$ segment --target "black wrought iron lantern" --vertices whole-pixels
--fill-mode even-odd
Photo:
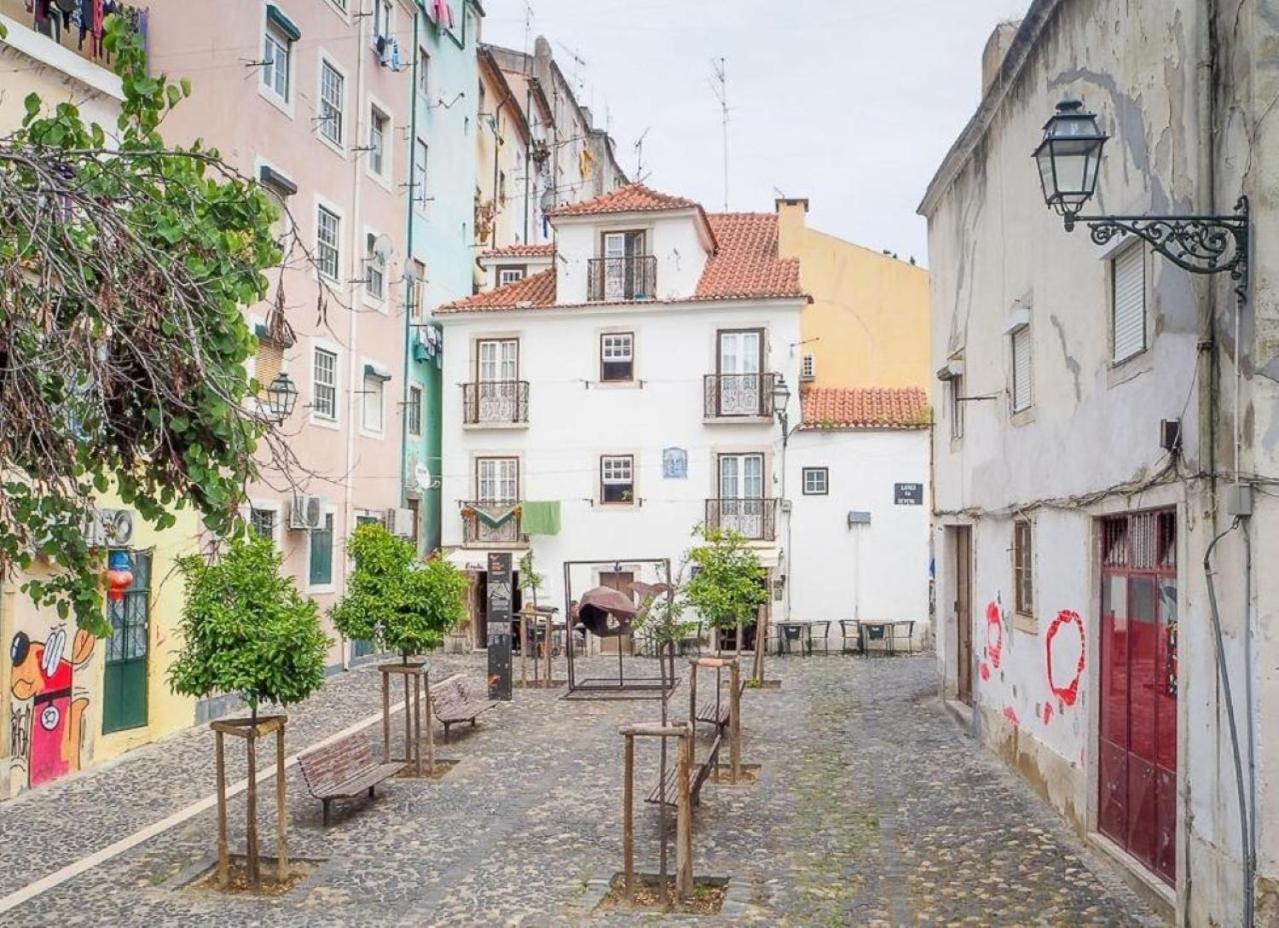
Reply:
[[[789,387],[786,383],[783,376],[779,374],[774,383],[771,394],[773,399],[774,409],[779,415],[784,415],[791,396],[791,391]]]
[[[1099,128],[1096,115],[1084,110],[1082,101],[1067,98],[1058,104],[1056,112],[1044,126],[1044,137],[1034,154],[1038,166],[1045,202],[1064,217],[1068,230],[1083,206],[1095,193],[1103,148],[1108,138]]]
[[[279,422],[286,420],[294,410],[299,392],[287,373],[281,372],[269,385],[267,391],[268,407],[272,416]]]

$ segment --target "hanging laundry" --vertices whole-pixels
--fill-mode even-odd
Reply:
[[[398,72],[404,70],[405,66],[399,43],[397,38],[393,37],[389,41],[389,52],[390,66],[391,70]]]
[[[588,149],[584,148],[580,151],[579,160],[579,171],[581,179],[584,183],[592,175],[595,159]]]

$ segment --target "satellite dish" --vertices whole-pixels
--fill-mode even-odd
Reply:
[[[384,233],[377,236],[373,245],[373,251],[383,263],[389,263],[394,252],[394,245],[389,235]]]
[[[420,491],[425,492],[433,488],[433,477],[428,466],[419,462],[414,469],[414,477],[417,487]]]

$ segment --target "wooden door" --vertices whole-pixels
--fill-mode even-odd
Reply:
[[[955,559],[955,576],[956,580],[954,610],[957,632],[956,663],[957,695],[960,700],[969,705],[973,704],[972,683],[972,624],[971,591],[971,528],[967,526],[956,526],[951,529]]]
[[[633,598],[633,586],[634,578],[633,573],[626,571],[620,572],[601,572],[599,576],[599,585],[605,587],[618,590]],[[615,654],[620,646],[624,653],[633,653],[631,634],[600,639],[601,653]]]

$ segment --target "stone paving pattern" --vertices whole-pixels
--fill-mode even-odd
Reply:
[[[315,872],[284,898],[258,899],[180,888],[181,877],[215,852],[216,822],[211,809],[1,916],[0,923],[23,925],[270,925],[521,926],[679,924],[815,926],[874,925],[1161,925],[1159,920],[997,759],[965,736],[936,699],[934,658],[796,657],[772,659],[769,672],[783,678],[782,690],[747,690],[743,708],[744,761],[762,764],[759,782],[749,786],[708,783],[695,818],[696,873],[732,878],[730,892],[746,904],[717,918],[594,913],[598,884],[621,866],[621,723],[657,718],[654,701],[563,701],[563,690],[516,692],[516,700],[485,714],[477,729],[455,728],[454,743],[437,751],[462,762],[440,781],[395,780],[380,788],[378,800],[335,805],[334,826],[325,830],[295,767],[288,776],[291,856],[324,860]],[[116,762],[0,805],[0,896],[213,793],[212,736],[202,727],[137,751]],[[310,702],[290,709],[287,750],[291,753],[380,710],[380,675],[365,667],[333,678]],[[642,740],[637,747],[637,864],[655,871],[658,857],[658,809],[639,801],[656,777],[657,745]],[[435,659],[433,677],[483,674],[482,654]],[[274,853],[273,780],[260,799],[263,854]],[[243,850],[243,796],[231,804],[232,847]],[[672,716],[687,717],[686,689],[672,695]],[[244,775],[242,751],[232,751],[231,781]],[[616,665],[606,658],[589,673],[606,673]],[[380,747],[380,724],[366,730]]]

